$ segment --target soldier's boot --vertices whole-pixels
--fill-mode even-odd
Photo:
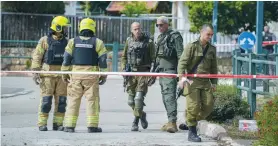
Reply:
[[[178,131],[177,127],[176,122],[170,122],[169,124],[168,122],[167,129],[166,131],[170,133],[174,133]]]
[[[180,130],[188,130],[188,126],[184,123],[182,124],[180,124],[179,127]]]
[[[39,126],[39,131],[48,131],[48,129],[46,125],[42,126]]]
[[[140,117],[139,119],[139,117],[135,117],[133,122],[132,125],[131,131],[138,131],[139,129],[138,125]]]
[[[163,131],[166,131],[167,129],[168,123],[167,123],[165,124],[161,127],[162,132]]]
[[[55,123],[53,123],[53,130],[56,131],[63,131],[64,129],[65,128],[61,125],[59,126]]]
[[[88,127],[88,133],[97,133],[102,132],[102,128],[98,127]]]
[[[164,124],[161,129],[162,131],[166,131],[170,133],[174,133],[178,131],[177,126],[175,122],[171,122]]]
[[[188,141],[195,142],[201,142],[201,138],[197,135],[197,131],[196,126],[189,126],[188,139]]]
[[[148,122],[146,118],[146,113],[144,112],[142,112],[142,114],[140,118],[141,125],[143,129],[146,129],[148,126]]]
[[[71,133],[75,132],[75,127],[64,127],[64,132],[68,132]]]

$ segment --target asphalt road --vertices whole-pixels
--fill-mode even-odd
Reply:
[[[130,107],[127,104],[127,94],[123,92],[122,79],[108,79],[107,83],[100,88],[101,107],[100,118],[100,127],[102,127],[103,131],[102,133],[87,133],[85,109],[85,102],[84,97],[82,100],[79,117],[76,129],[76,133],[69,133],[52,131],[52,119],[53,117],[52,110],[48,122],[48,128],[50,131],[44,132],[40,132],[36,126],[37,120],[37,113],[39,101],[39,87],[35,85],[30,77],[2,77],[1,84],[1,128],[2,132],[1,139],[1,145],[56,145],[91,145],[95,146],[100,145],[104,146],[107,145],[137,145],[165,145],[189,145],[187,146],[199,145],[210,146],[217,145],[216,141],[208,138],[202,137],[203,143],[192,143],[187,141],[187,131],[181,131],[173,134],[160,131],[161,126],[168,121],[160,92],[160,88],[158,84],[156,84],[150,88],[146,98],[145,99],[146,106],[144,110],[147,112],[147,118],[149,122],[149,126],[146,130],[141,128],[139,133],[130,131],[133,117]],[[184,121],[184,107],[185,99],[181,97],[178,101],[178,124]]]

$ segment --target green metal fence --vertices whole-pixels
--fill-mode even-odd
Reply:
[[[57,15],[43,14],[33,14],[21,13],[5,12],[1,12],[1,40],[35,40],[40,37],[45,35],[49,32],[52,19]],[[124,43],[126,39],[130,34],[130,25],[136,21],[140,23],[144,31],[153,32],[154,34],[154,30],[156,19],[154,18],[144,18],[122,17],[100,16],[91,16],[91,18],[95,20],[96,24],[96,36],[102,40],[107,43],[112,43],[116,41],[120,43]],[[73,38],[78,35],[78,25],[81,20],[85,16],[71,16],[67,15],[66,17],[70,20],[71,26],[68,30],[68,38]],[[10,43],[3,43],[2,46],[8,46],[13,45]]]
[[[244,73],[251,75],[255,75],[262,74],[269,75],[269,66],[272,66],[274,70],[271,75],[278,75],[278,59],[277,46],[274,54],[257,54],[257,55],[252,53],[246,54],[241,53],[239,50],[234,50],[233,53],[233,57],[232,61],[233,65],[233,74],[235,74],[239,75],[244,74],[243,71],[247,71]],[[242,90],[247,92],[247,96],[248,102],[250,106],[250,117],[253,118],[254,113],[256,110],[256,99],[257,95],[272,95],[272,93],[269,93],[269,80],[264,80],[267,82],[264,82],[263,87],[263,91],[256,90],[256,83],[257,79],[235,79],[234,82],[238,89],[240,89],[240,95]],[[262,70],[258,70],[258,69],[261,64],[263,66]],[[273,58],[273,60],[269,60],[269,56]],[[241,85],[242,81],[244,81],[244,86]]]
[[[124,45],[125,44],[120,44],[117,42],[112,43],[114,44],[105,44],[105,47],[109,48],[113,48],[111,50],[113,55],[111,60],[108,59],[108,61],[112,61],[112,70],[113,72],[117,72],[118,70],[118,63],[119,57],[118,55],[119,51],[123,49]],[[35,47],[37,43],[37,41],[29,40],[0,40],[1,44],[4,43],[11,43],[16,47],[21,46],[26,47],[26,43],[27,44],[30,44],[28,46],[30,46],[35,49]],[[31,56],[5,56],[1,55],[1,59],[4,58],[10,58],[27,59],[31,59]],[[1,49],[6,49],[2,47]],[[5,48],[9,48],[11,47],[7,47]],[[22,45],[23,44],[25,45]]]

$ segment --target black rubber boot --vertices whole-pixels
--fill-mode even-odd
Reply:
[[[48,129],[46,125],[42,126],[40,126],[39,129],[39,131],[48,131]]]
[[[56,131],[63,131],[64,129],[65,128],[61,125],[59,126],[55,123],[53,123],[53,130]]]
[[[184,123],[182,124],[180,124],[179,127],[180,130],[188,130],[189,129],[187,125]]]
[[[88,133],[97,133],[102,132],[102,128],[98,127],[88,127]]]
[[[201,138],[197,135],[197,131],[196,126],[190,126],[189,128],[188,137],[188,141],[195,142],[201,142]]]
[[[64,130],[64,132],[68,132],[71,133],[75,132],[75,127],[65,127]]]
[[[146,118],[146,114],[147,113],[143,112],[141,117],[140,120],[142,128],[145,129],[148,127],[148,122]]]
[[[138,125],[140,117],[139,119],[139,117],[135,117],[132,125],[131,131],[138,131],[139,129]]]

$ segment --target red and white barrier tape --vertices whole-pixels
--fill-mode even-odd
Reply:
[[[278,41],[264,41],[263,44],[272,44],[273,45],[278,44]]]
[[[176,77],[179,75],[177,74],[160,73],[140,72],[80,72],[62,71],[1,71],[1,76],[8,76],[12,74],[18,74],[23,75],[25,74],[32,75],[32,73],[51,74],[71,74],[90,75],[110,75],[129,76],[147,76],[166,77]],[[184,74],[183,76],[191,77],[206,78],[220,78],[233,79],[237,78],[252,79],[278,79],[278,76],[276,75],[238,75],[220,74]]]
[[[273,45],[278,44],[278,41],[265,41],[261,44],[266,45]],[[215,44],[216,47],[231,46],[234,47],[235,46],[239,46],[239,44]]]

